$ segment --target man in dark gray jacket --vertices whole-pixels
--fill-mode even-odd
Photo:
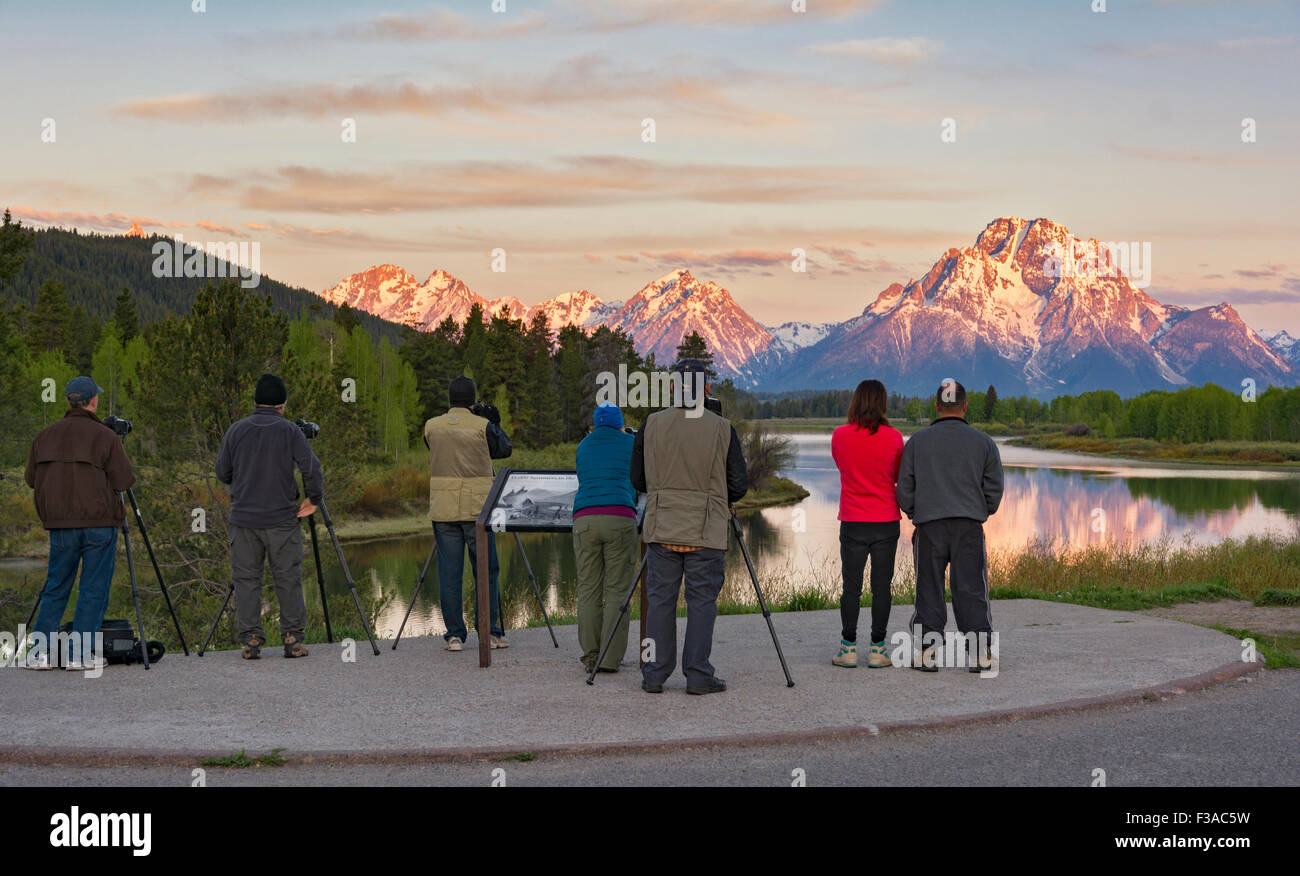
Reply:
[[[1003,494],[1003,470],[997,445],[988,435],[970,426],[965,419],[967,407],[966,392],[961,384],[947,378],[936,393],[936,420],[911,436],[904,446],[896,490],[899,507],[914,522],[913,545],[916,574],[915,609],[911,626],[920,620],[922,651],[918,669],[938,671],[938,654],[933,643],[941,644],[947,617],[944,595],[945,568],[949,572],[953,611],[959,633],[976,635],[981,652],[970,660],[971,671],[992,668],[988,645],[992,627],[983,521],[997,511]]]
[[[254,410],[249,416],[233,424],[223,438],[216,465],[216,477],[231,487],[231,508],[229,520],[231,566],[240,639],[245,659],[258,659],[266,637],[261,621],[261,582],[264,563],[270,562],[279,609],[285,657],[304,657],[309,653],[303,643],[307,614],[301,583],[302,533],[299,519],[312,515],[323,499],[323,473],[301,429],[285,417],[287,390],[280,377],[264,373],[256,385]],[[294,467],[301,471],[307,497],[300,503]]]

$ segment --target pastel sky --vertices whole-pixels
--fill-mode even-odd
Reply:
[[[486,297],[515,295],[528,304],[581,288],[618,300],[677,266],[722,284],[761,322],[841,320],[861,312],[886,285],[922,275],[947,247],[969,245],[989,221],[1003,215],[1052,218],[1081,238],[1152,243],[1152,296],[1189,307],[1229,300],[1253,327],[1300,333],[1300,60],[1300,4],[1278,0],[1109,2],[1100,14],[1092,0],[808,0],[802,14],[787,0],[510,0],[455,3],[209,0],[200,14],[189,1],[20,3],[0,1],[0,53],[6,68],[0,98],[0,201],[27,223],[119,233],[137,221],[145,230],[195,240],[260,240],[262,270],[271,277],[319,291],[372,264],[397,263],[421,278],[441,267]],[[808,252],[808,272],[790,271],[791,250]],[[507,271],[491,271],[491,250],[506,249]],[[955,143],[940,138],[944,119],[955,120]],[[1256,142],[1243,142],[1243,119],[1254,119]],[[356,142],[343,142],[344,119],[355,120]],[[643,119],[654,119],[655,142],[643,141]],[[45,119],[54,119],[55,142],[42,141]]]

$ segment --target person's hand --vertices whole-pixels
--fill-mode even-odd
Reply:
[[[488,420],[491,423],[499,425],[501,420],[501,416],[499,411],[495,406],[488,404],[478,404],[472,410],[473,413]]]
[[[318,507],[308,499],[304,499],[301,504],[296,514],[297,518],[302,518],[310,516],[315,513]]]

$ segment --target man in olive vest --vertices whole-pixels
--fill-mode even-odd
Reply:
[[[424,439],[430,453],[430,511],[435,536],[441,610],[447,630],[444,636],[447,651],[461,651],[468,635],[462,611],[462,581],[465,551],[468,547],[472,575],[477,579],[476,521],[495,480],[491,460],[510,457],[512,450],[510,440],[500,426],[500,412],[491,405],[476,404],[476,386],[470,378],[460,375],[449,384],[450,411],[425,422]],[[501,619],[498,584],[498,559],[493,532],[488,531],[491,648],[508,648]]]
[[[677,391],[674,406],[650,415],[635,437],[630,476],[635,489],[648,495],[642,538],[647,545],[647,631],[653,658],[643,666],[643,690],[659,694],[677,666],[676,605],[684,576],[688,618],[681,662],[689,694],[709,694],[727,689],[709,661],[717,612],[716,601],[723,584],[731,505],[748,491],[747,469],[738,436],[728,420],[705,408],[707,368],[700,360],[687,359],[676,366]]]

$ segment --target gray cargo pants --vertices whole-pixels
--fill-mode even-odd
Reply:
[[[662,684],[672,675],[677,663],[676,628],[676,604],[684,576],[687,618],[682,665],[689,686],[701,686],[714,676],[714,668],[709,661],[717,612],[716,601],[724,583],[725,555],[724,550],[707,548],[689,552],[674,552],[657,543],[648,545],[646,590],[648,604],[646,634],[653,644],[655,659],[643,666],[643,678],[651,684]]]
[[[915,610],[909,626],[921,625],[923,638],[930,633],[942,635],[948,619],[944,596],[944,573],[947,568],[956,625],[959,632],[987,633],[992,631],[986,547],[983,527],[980,521],[964,518],[945,518],[916,525],[912,538],[916,573]]]
[[[247,528],[229,525],[232,580],[235,592],[239,642],[246,645],[255,636],[261,644],[266,644],[267,638],[261,622],[263,564],[269,560],[280,613],[279,621],[282,633],[293,633],[301,641],[307,618],[301,576],[303,540],[300,522],[297,518],[293,522],[270,528]]]

